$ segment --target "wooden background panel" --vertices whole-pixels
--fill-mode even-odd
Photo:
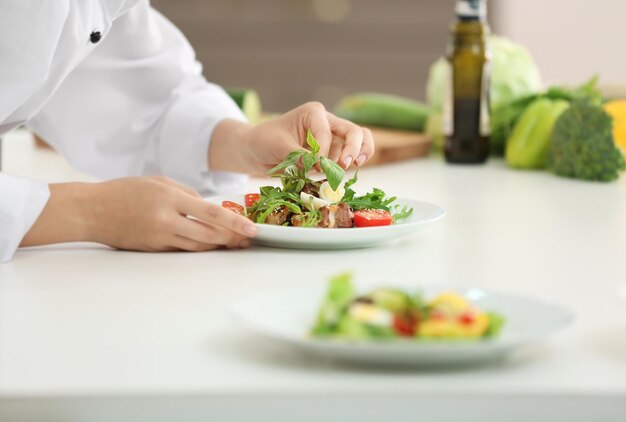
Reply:
[[[341,96],[358,91],[381,91],[423,100],[429,65],[444,52],[453,15],[454,0],[153,0],[152,4],[182,29],[196,50],[198,58],[203,64],[206,78],[227,87],[250,87],[259,90],[265,110],[283,111],[310,100],[319,100],[331,108]]]

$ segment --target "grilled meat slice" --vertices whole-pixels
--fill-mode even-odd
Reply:
[[[266,218],[265,223],[275,225],[280,225],[284,224],[291,215],[291,211],[287,207],[283,205],[276,209]]]
[[[303,225],[303,218],[304,218],[302,214],[294,214],[291,218],[291,225],[295,227],[302,227]]]
[[[353,220],[354,216],[353,212],[351,208],[346,202],[341,202],[337,204],[335,212],[335,227],[340,228],[353,228]]]
[[[325,206],[320,208],[319,211],[321,215],[321,220],[316,227],[321,228],[330,228],[334,226],[334,213],[331,213],[331,211],[330,207],[335,207],[331,205],[332,206]]]
[[[318,185],[313,184],[309,183],[306,183],[302,190],[304,193],[315,196],[315,197],[319,197],[319,185],[324,182],[328,179],[318,180]]]
[[[318,226],[320,228],[353,228],[353,218],[354,216],[351,208],[345,203],[340,203],[336,205],[325,206],[319,209],[322,218]]]

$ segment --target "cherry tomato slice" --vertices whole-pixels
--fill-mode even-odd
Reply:
[[[467,311],[460,315],[458,319],[461,324],[467,325],[471,325],[475,322],[476,318],[475,314],[469,311]]]
[[[357,227],[363,227],[384,226],[391,225],[393,221],[393,218],[390,212],[384,210],[370,209],[364,210],[358,210],[354,212],[354,225]]]
[[[261,196],[260,194],[256,193],[250,193],[245,195],[245,205],[246,207],[250,207],[260,200]]]
[[[236,213],[242,215],[244,214],[244,207],[241,205],[231,201],[223,201],[221,206]]]
[[[393,327],[396,333],[401,336],[405,336],[410,337],[414,336],[416,331],[417,325],[417,320],[414,316],[410,316],[399,314],[394,314]]]

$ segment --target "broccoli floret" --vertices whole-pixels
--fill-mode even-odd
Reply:
[[[612,118],[599,106],[583,101],[577,101],[559,117],[554,128],[550,147],[547,159],[547,167],[557,175],[592,181],[611,181],[618,178],[620,172],[626,168],[623,155],[615,145],[612,133]]]

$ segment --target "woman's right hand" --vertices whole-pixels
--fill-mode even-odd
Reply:
[[[205,201],[193,190],[168,178],[158,177],[129,177],[94,184],[72,183],[50,185],[51,196],[40,216],[23,239],[21,246],[28,246],[75,241],[93,241],[121,249],[145,251],[170,251],[174,250],[197,251],[207,251],[222,247],[241,248],[249,246],[250,240],[256,233],[256,226],[246,218],[225,209],[218,204],[212,204]]]

